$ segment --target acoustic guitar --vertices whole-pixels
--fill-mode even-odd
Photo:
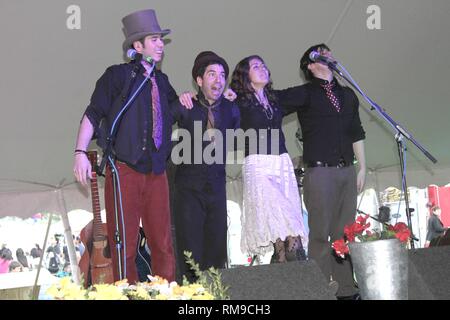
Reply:
[[[88,223],[80,233],[80,239],[84,244],[86,249],[79,263],[80,270],[83,277],[83,281],[86,288],[94,284],[105,283],[109,284],[114,282],[112,261],[110,255],[108,243],[106,223],[102,223],[97,179],[97,175],[94,169],[97,164],[97,151],[88,151],[88,157],[92,166],[92,179],[90,180],[93,214],[93,220]]]
[[[86,288],[97,283],[114,283],[113,272],[113,267],[110,254],[107,236],[107,227],[106,223],[102,223],[97,179],[96,170],[92,169],[91,190],[93,214],[94,218],[84,227],[80,233],[80,239],[86,247],[85,251],[79,262],[80,271],[83,276],[83,283]],[[148,281],[148,275],[152,275],[150,251],[147,245],[147,239],[142,228],[139,229],[136,258],[135,261],[137,269],[139,281],[143,282]],[[97,151],[89,151],[88,156],[93,169],[97,163]]]

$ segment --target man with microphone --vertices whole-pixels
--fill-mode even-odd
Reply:
[[[335,256],[331,247],[332,242],[343,237],[345,225],[352,223],[356,215],[357,195],[364,186],[366,168],[364,150],[365,133],[362,127],[358,110],[359,104],[357,96],[350,88],[341,86],[333,76],[333,69],[335,62],[328,47],[324,43],[310,47],[300,59],[300,67],[307,81],[306,84],[279,91],[280,105],[284,106],[287,112],[296,112],[301,126],[303,141],[303,160],[305,164],[304,189],[304,201],[309,214],[308,224],[310,230],[308,252],[309,257],[317,262],[331,287],[337,288],[337,298],[358,299],[349,259],[343,260]],[[355,157],[359,167],[357,172],[354,165]]]
[[[113,264],[114,280],[126,278],[130,284],[139,280],[135,261],[140,219],[151,249],[153,273],[170,281],[175,280],[175,261],[172,241],[168,183],[166,173],[166,163],[171,150],[171,134],[172,128],[169,105],[178,98],[166,75],[154,66],[163,59],[164,43],[162,37],[170,33],[169,29],[161,29],[154,10],[148,9],[131,13],[122,19],[126,38],[123,44],[123,51],[134,49],[128,53],[136,59],[130,63],[110,66],[98,80],[90,102],[82,118],[75,149],[74,174],[77,180],[85,186],[91,177],[92,168],[87,157],[87,149],[91,139],[97,139],[97,144],[105,151],[107,143],[106,137],[113,136],[113,142],[110,146],[112,160],[106,167],[105,198],[108,238]],[[126,102],[142,83],[143,86],[125,112],[121,113]],[[119,179],[113,181],[113,168],[118,174]]]

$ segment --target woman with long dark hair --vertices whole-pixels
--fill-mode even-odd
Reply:
[[[292,162],[288,154],[285,144],[285,139],[281,128],[283,113],[278,104],[277,98],[273,89],[269,71],[261,57],[256,54],[242,59],[237,65],[233,73],[230,87],[237,95],[236,102],[240,110],[241,116],[241,127],[250,137],[253,129],[255,139],[245,139],[245,157],[242,171],[243,175],[243,204],[241,250],[254,255],[263,255],[273,249],[272,263],[306,259],[304,248],[307,244],[307,236],[303,222],[301,202],[297,183]]]

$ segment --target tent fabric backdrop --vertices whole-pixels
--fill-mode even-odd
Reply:
[[[92,212],[92,202],[89,188],[84,188],[76,183],[70,183],[65,185],[59,186],[44,185],[35,183],[0,179],[0,187],[2,191],[0,194],[0,217],[7,216],[13,216],[20,217],[24,219],[32,217],[35,213],[53,213],[57,214],[66,213],[76,209],[80,209]],[[101,196],[100,200],[101,207],[104,208],[103,189],[100,185]]]
[[[231,69],[243,57],[252,54],[261,54],[270,68],[275,88],[284,88],[302,83],[298,69],[298,61],[303,51],[312,44],[326,42],[333,50],[335,56],[350,72],[367,94],[414,135],[440,162],[436,165],[431,163],[411,144],[407,142],[407,185],[423,188],[430,184],[445,185],[450,181],[450,149],[447,141],[450,131],[448,127],[450,94],[446,77],[450,68],[448,53],[450,49],[447,33],[450,28],[450,3],[446,0],[421,1],[417,0],[381,1],[326,0],[280,1],[259,0],[216,2],[205,0],[178,1],[169,0],[113,2],[105,0],[41,1],[1,1],[0,6],[0,35],[10,50],[0,51],[0,92],[2,112],[0,119],[0,147],[2,151],[2,165],[0,171],[0,216],[30,217],[39,212],[66,213],[74,209],[92,210],[89,190],[73,183],[72,169],[74,144],[81,115],[89,101],[95,82],[108,65],[123,62],[121,18],[130,12],[151,6],[156,9],[160,26],[171,29],[162,66],[178,93],[193,89],[190,71],[195,56],[202,50],[213,50],[226,57]],[[368,171],[366,188],[372,187],[378,193],[389,186],[398,186],[401,182],[394,133],[360,97],[362,122],[367,133],[366,148]],[[284,118],[283,128],[290,156],[295,159],[301,156],[302,148],[294,136],[299,127],[295,114]],[[229,165],[227,169],[228,176],[227,191],[229,200],[240,206],[242,202],[242,187],[240,179],[240,165]],[[380,9],[380,29],[371,30],[368,26],[371,18],[369,7],[375,5]],[[75,9],[79,9],[79,29],[70,29]]]
[[[444,185],[450,181],[450,152],[449,143],[450,95],[447,78],[450,68],[448,32],[450,28],[450,2],[446,0],[421,1],[417,0],[380,1],[326,0],[282,1],[257,0],[220,2],[204,0],[179,1],[169,0],[112,2],[105,0],[24,1],[1,1],[0,6],[0,35],[7,49],[0,51],[0,101],[2,109],[0,120],[0,147],[2,154],[0,193],[3,206],[1,215],[14,212],[20,216],[24,212],[44,209],[62,211],[54,192],[62,191],[68,207],[90,208],[89,196],[79,187],[70,185],[72,181],[73,150],[81,116],[89,100],[96,81],[108,65],[123,62],[121,18],[133,11],[151,7],[156,10],[161,27],[171,29],[162,66],[178,93],[193,89],[190,70],[197,52],[211,49],[226,58],[231,69],[246,55],[261,54],[270,68],[275,88],[284,88],[302,83],[298,68],[299,57],[310,45],[325,42],[332,48],[335,56],[349,71],[366,93],[415,136],[438,160],[438,164],[433,164],[414,146],[407,141],[407,181],[409,186],[425,187],[430,184]],[[365,145],[368,169],[367,186],[381,191],[389,185],[400,186],[397,150],[393,132],[360,97],[362,122],[367,134]],[[289,152],[292,158],[301,156],[301,148],[294,137],[299,125],[294,114],[286,117],[283,126]],[[230,181],[239,177],[240,166],[234,165],[227,168]],[[374,4],[379,10],[380,29],[369,28],[375,17]],[[60,187],[63,180],[69,186]],[[10,180],[31,182],[16,183]],[[36,183],[48,186],[36,187]]]

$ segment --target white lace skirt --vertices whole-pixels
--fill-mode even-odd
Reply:
[[[279,238],[284,241],[287,236],[301,236],[303,246],[306,250],[308,240],[303,221],[299,192],[292,162],[288,154],[276,155],[260,155],[256,154],[247,156],[244,160],[243,171],[243,212],[241,218],[242,231],[241,236],[241,251],[245,253],[263,255],[273,250],[272,244]]]

